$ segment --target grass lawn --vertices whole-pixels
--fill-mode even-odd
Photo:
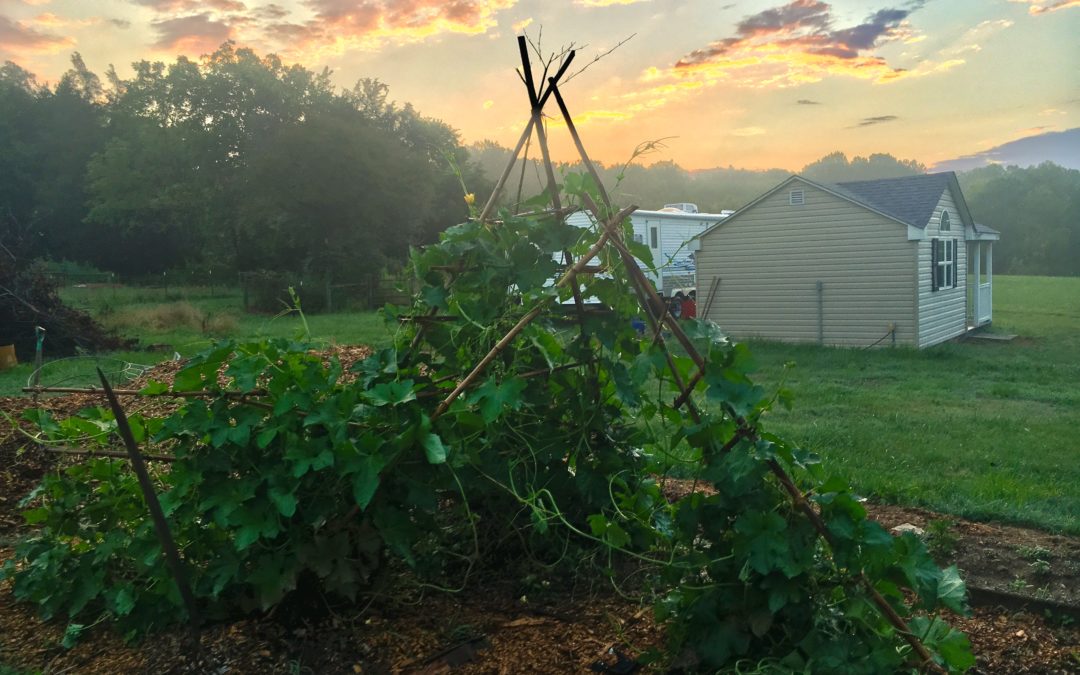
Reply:
[[[68,304],[84,309],[121,335],[139,339],[138,350],[129,352],[118,352],[96,357],[81,357],[48,361],[48,340],[45,344],[46,363],[40,380],[43,386],[84,386],[98,382],[93,368],[98,365],[110,375],[120,375],[122,371],[132,372],[132,365],[153,365],[178,353],[185,358],[208,347],[215,338],[256,339],[262,337],[296,337],[304,333],[303,320],[296,314],[278,316],[244,313],[242,295],[236,289],[186,287],[170,288],[99,287],[95,288],[64,288],[60,294]],[[376,312],[340,312],[305,316],[312,338],[315,343],[363,344],[380,345],[392,339],[385,322]],[[32,364],[25,363],[0,374],[0,396],[19,396],[33,370]]]
[[[1080,278],[996,277],[994,281],[994,331],[1019,334],[1017,341],[997,343],[951,343],[920,351],[905,349],[858,350],[762,343],[753,344],[761,384],[776,386],[788,360],[796,363],[786,382],[796,395],[794,410],[773,412],[767,427],[821,454],[830,470],[846,476],[863,494],[882,501],[921,506],[969,518],[1011,521],[1080,535],[1080,341]],[[207,347],[216,334],[244,339],[262,336],[294,337],[303,330],[299,316],[244,315],[239,293],[220,289],[96,289],[65,289],[65,298],[146,345],[167,345],[164,351],[140,351],[49,363],[42,384],[84,385],[93,383],[93,366],[97,361],[115,373],[127,362],[150,365],[179,352],[183,357]],[[346,312],[306,317],[315,341],[380,345],[390,341],[389,331],[376,312]],[[0,374],[0,395],[17,395],[31,373],[30,365]]]
[[[758,381],[775,387],[788,360],[797,363],[786,381],[796,396],[794,410],[772,412],[768,428],[821,454],[830,469],[847,477],[864,495],[888,502],[920,506],[970,518],[1012,521],[1080,535],[1080,351],[1080,278],[998,277],[994,279],[994,332],[1018,334],[1018,340],[999,343],[967,342],[946,344],[920,351],[908,349],[857,350],[759,343],[752,345],[759,368]]]

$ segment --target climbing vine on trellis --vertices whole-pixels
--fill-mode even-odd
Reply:
[[[573,546],[634,561],[648,578],[646,592],[668,630],[669,650],[654,657],[712,670],[742,659],[780,670],[880,673],[907,667],[962,670],[973,663],[966,637],[932,613],[941,608],[965,612],[965,590],[955,568],[939,569],[915,536],[893,537],[874,522],[844,482],[830,476],[814,455],[768,432],[763,422],[771,406],[790,404],[787,391],[768,392],[753,383],[750,351],[707,321],[674,321],[634,260],[651,265],[648,250],[632,243],[627,209],[617,210],[596,177],[557,85],[574,53],[537,89],[523,44],[523,75],[533,113],[489,203],[410,260],[421,287],[411,307],[385,310],[398,329],[391,344],[348,370],[299,343],[277,340],[221,343],[187,363],[171,385],[152,383],[143,395],[188,394],[176,411],[160,417],[130,416],[136,441],[157,447],[157,490],[198,600],[210,616],[273,606],[307,576],[329,592],[352,598],[386,583],[379,574],[389,554],[413,568],[422,584],[452,590],[469,585],[474,570],[504,553]],[[65,616],[75,625],[104,615],[132,634],[184,619],[183,603],[166,569],[134,477],[123,459],[93,456],[48,477],[27,500],[27,521],[37,527],[4,568],[18,598],[39,603],[44,616]],[[494,206],[521,148],[534,132],[545,161],[548,191],[513,210]],[[61,422],[36,412],[44,441],[103,448],[113,443],[116,420],[100,407]],[[542,110],[553,97],[588,170],[557,179],[549,159]],[[664,484],[672,474],[691,478],[699,488],[676,500],[664,496]],[[573,209],[588,209],[596,225],[584,230],[564,220]],[[636,317],[648,323],[643,337],[630,324]]]

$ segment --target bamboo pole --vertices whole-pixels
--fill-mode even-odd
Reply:
[[[872,585],[868,578],[861,571],[858,578],[879,611],[912,648],[922,661],[919,666],[943,673],[942,668],[935,663],[930,653],[906,623]],[[831,534],[820,516],[776,460],[769,460],[768,466],[787,492],[794,505],[808,518],[819,535],[831,546],[834,541]],[[621,255],[629,275],[645,293],[650,302],[660,302],[659,296],[646,279],[627,248],[618,236],[609,236],[608,239]],[[674,319],[667,314],[667,322],[673,334],[697,365],[700,372],[705,370],[705,360]],[[584,163],[588,168],[592,166],[564,102],[556,94],[556,99]],[[732,414],[738,425],[748,427],[748,431],[741,435],[746,438],[756,438],[756,431],[740,416]],[[586,193],[584,199],[596,217],[602,212]],[[678,377],[669,356],[669,366],[674,376]],[[609,235],[612,224],[609,220],[604,226]],[[680,388],[685,392],[686,388],[680,384]],[[652,315],[645,306],[647,315]],[[737,442],[730,444],[732,449]]]
[[[433,421],[442,415],[460,395],[483,371],[499,353],[509,345],[518,334],[542,312],[545,307],[553,302],[557,296],[549,295],[538,302],[535,307],[522,317],[510,330],[481,360],[473,369],[438,406],[429,419]],[[576,275],[578,267],[583,267],[601,251],[610,237],[610,229],[605,227],[598,240],[590,249],[571,269],[566,271],[555,284],[555,288],[562,288],[572,281]],[[612,220],[619,222],[629,214],[636,210],[637,206],[629,206],[618,213]]]
[[[519,35],[518,42],[525,83],[532,108],[531,113],[538,142],[540,148],[553,210],[558,213],[563,211],[558,187],[553,168],[539,100],[532,75],[532,69],[525,38]],[[584,302],[575,274],[570,280],[575,309],[581,337],[584,344],[589,343],[589,335],[586,328]],[[600,392],[599,379],[594,365],[590,365],[590,381],[594,388],[595,399],[599,402]],[[562,251],[564,265],[574,270],[575,260],[568,248]],[[554,90],[555,78],[549,80],[549,92]],[[565,65],[572,61],[575,52],[571,51]]]
[[[219,391],[202,390],[188,391],[176,391],[170,390],[158,393],[145,392],[135,389],[111,389],[113,394],[119,396],[169,397],[186,398],[212,397],[243,398],[254,396],[264,396],[268,393],[264,390],[255,390],[248,392],[231,390]],[[58,393],[104,395],[104,389],[91,386],[82,388],[72,387],[23,387],[22,392]]]
[[[43,450],[51,453],[78,456],[120,458],[123,459],[130,459],[129,453],[125,451],[124,452],[112,450],[93,450],[73,448],[62,446],[58,447],[40,446]],[[176,461],[174,456],[145,453],[141,453],[142,457],[149,460],[168,462]]]

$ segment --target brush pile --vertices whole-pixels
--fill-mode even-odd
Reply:
[[[65,305],[57,293],[56,285],[37,264],[21,264],[10,259],[0,262],[0,345],[14,344],[19,361],[29,361],[33,359],[36,344],[35,327],[40,326],[46,330],[48,356],[73,355],[79,350],[92,351],[114,350],[132,346],[133,341],[121,338],[107,331],[88,314]]]

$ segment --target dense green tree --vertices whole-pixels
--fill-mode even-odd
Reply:
[[[102,87],[97,77],[87,70],[80,54],[72,55],[72,69],[65,73],[54,90],[37,85],[34,76],[10,62],[0,69],[0,213],[4,214],[0,238],[13,242],[17,239],[19,247],[28,256],[71,257],[84,251],[91,238],[82,224],[86,214],[84,185],[85,169],[89,158],[103,146],[105,139],[104,117],[101,105]]]
[[[866,157],[856,156],[849,161],[845,153],[837,151],[829,154],[803,167],[801,175],[818,182],[827,183],[900,177],[925,173],[927,167],[914,160],[901,160],[887,154],[876,153]]]
[[[423,157],[401,151],[398,141],[380,131],[351,108],[339,105],[335,110],[311,114],[304,124],[282,128],[251,155],[242,188],[252,198],[244,200],[240,218],[247,252],[241,257],[241,267],[288,269],[341,279],[379,271],[390,258],[403,258],[424,214],[418,206],[430,201],[432,185],[408,181],[409,176],[424,175]]]
[[[1035,167],[1023,168],[994,165],[970,171],[960,175],[960,182],[974,219],[1002,232],[1001,240],[994,248],[994,272],[1011,274],[1080,275],[1080,171],[1069,169],[1047,162]]]
[[[172,63],[140,61],[126,80],[110,67],[104,84],[74,53],[71,67],[53,87],[39,85],[31,73],[10,62],[0,67],[0,242],[9,256],[67,258],[130,274],[157,273],[186,265],[229,271],[273,269],[324,279],[344,280],[401,263],[409,246],[435,241],[442,230],[466,217],[463,188],[483,201],[509,158],[509,149],[485,140],[465,150],[453,128],[392,100],[387,85],[374,78],[361,78],[351,89],[335,91],[328,71],[315,72],[228,43],[198,62],[180,56]],[[996,271],[1035,274],[1080,274],[1080,172],[1047,165],[1027,169],[987,167],[960,176],[974,217],[1004,233],[995,251]],[[648,152],[627,164],[597,165],[602,178],[619,201],[655,210],[670,202],[694,202],[706,213],[739,208],[788,177],[787,170],[750,171],[728,167],[689,171],[668,160],[644,165]],[[924,173],[924,165],[882,154],[851,158],[837,151],[803,167],[803,176],[825,183]],[[541,192],[547,185],[534,142],[514,167],[502,204],[508,205]],[[557,176],[581,166],[565,164],[556,167]]]
[[[135,63],[135,77],[125,81],[110,75],[113,139],[90,163],[91,221],[105,231],[122,231],[125,240],[143,247],[155,241],[154,254],[109,261],[109,267],[145,272],[192,264],[244,271],[267,268],[338,279],[360,269],[375,273],[391,260],[404,260],[408,245],[436,240],[438,232],[467,215],[455,166],[476,184],[484,184],[479,172],[469,164],[455,132],[442,122],[421,116],[409,105],[400,107],[389,100],[387,86],[376,80],[360,80],[352,90],[336,94],[326,71],[316,73],[227,44],[198,64],[182,57],[173,64]]]

